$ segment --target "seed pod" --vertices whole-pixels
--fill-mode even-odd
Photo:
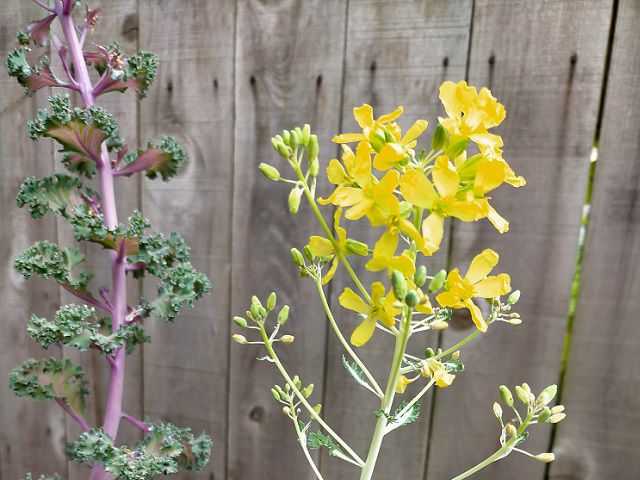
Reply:
[[[278,169],[268,164],[264,163],[260,163],[258,168],[263,175],[267,178],[274,181],[279,181],[281,177]]]
[[[242,317],[238,316],[234,316],[233,319],[234,323],[242,328],[246,328],[248,325],[247,320]]]
[[[391,275],[391,281],[394,294],[397,299],[402,299],[407,293],[407,284],[403,274],[401,272],[394,270]]]
[[[280,339],[282,343],[286,344],[290,344],[294,342],[295,338],[294,336],[290,335],[283,335]]]
[[[431,281],[428,286],[428,290],[429,294],[433,294],[440,290],[444,284],[446,280],[446,270],[440,270],[434,277]]]
[[[275,292],[271,292],[268,298],[267,303],[267,310],[270,311],[274,309],[276,305],[277,300],[277,296]]]
[[[442,149],[445,145],[447,141],[448,134],[446,130],[442,124],[438,124],[436,128],[433,136],[431,145],[433,150],[437,150]]]
[[[317,135],[311,133],[309,140],[307,148],[307,155],[310,162],[318,158],[319,150],[319,145]]]
[[[304,258],[301,252],[297,249],[296,248],[292,248],[290,252],[291,252],[291,257],[295,264],[300,267],[304,267],[305,265]]]
[[[305,124],[302,130],[301,141],[302,145],[307,145],[310,139],[311,130],[309,124]]]
[[[418,267],[414,276],[414,281],[417,287],[421,287],[425,284],[426,280],[427,272],[426,266],[422,265]]]
[[[301,197],[303,193],[303,189],[298,187],[294,187],[291,191],[289,195],[288,200],[289,211],[294,214],[298,212],[300,205],[301,201]]]
[[[278,325],[283,325],[287,322],[289,315],[289,307],[288,305],[284,305],[281,309],[278,315],[277,320]]]
[[[513,397],[511,392],[508,387],[504,386],[506,385],[500,385],[499,390],[500,396],[503,402],[509,407],[513,407],[514,403]]]

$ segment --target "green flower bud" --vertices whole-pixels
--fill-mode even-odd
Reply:
[[[513,437],[517,436],[517,430],[513,424],[508,424],[506,427],[506,432],[508,436]]]
[[[253,318],[258,318],[261,316],[259,311],[263,308],[261,303],[257,296],[253,295],[251,300],[250,311]]]
[[[318,415],[320,414],[322,407],[322,405],[320,404],[318,404],[313,407],[313,411]]]
[[[243,328],[246,328],[248,325],[247,320],[242,317],[238,316],[234,316],[233,319],[234,323]]]
[[[555,460],[555,455],[552,453],[541,453],[536,456],[535,455],[536,461],[537,460],[543,463],[549,463]]]
[[[277,323],[282,326],[283,325],[287,322],[289,315],[289,307],[288,305],[284,305],[281,309],[278,315],[277,319]]]
[[[560,413],[564,412],[565,408],[563,405],[557,405],[552,408],[551,409],[551,413],[554,414]]]
[[[309,161],[309,175],[312,177],[317,177],[319,170],[320,165],[317,156]]]
[[[564,419],[565,417],[566,419],[566,414],[564,413],[558,413],[556,414],[552,414],[549,420],[549,422],[553,424],[558,423]]]
[[[279,144],[282,142],[276,137],[272,137],[271,140],[272,145],[275,151],[279,152]]]
[[[307,150],[307,155],[310,162],[318,158],[319,150],[319,145],[317,135],[311,133],[309,140]]]
[[[418,267],[414,276],[414,281],[417,287],[421,287],[425,284],[426,280],[427,272],[426,266],[422,265]]]
[[[446,270],[440,270],[434,277],[430,282],[428,286],[428,290],[429,294],[433,294],[440,290],[444,284],[446,280]]]
[[[451,361],[457,361],[459,359],[460,355],[460,351],[458,350],[457,350],[450,356]]]
[[[294,336],[290,335],[283,335],[280,339],[281,342],[285,344],[290,344],[294,342],[295,338]]]
[[[237,343],[240,344],[246,344],[248,343],[247,338],[240,334],[235,334],[232,336],[232,340]]]
[[[305,245],[303,249],[304,256],[306,257],[308,261],[313,262],[315,259],[315,257],[308,246],[309,245]]]
[[[544,405],[548,404],[550,401],[554,399],[557,393],[558,388],[556,384],[552,385],[551,385],[544,389],[540,396],[544,396],[546,401],[542,403],[544,403]]]
[[[369,142],[372,147],[376,153],[379,153],[386,143],[387,143],[383,132],[379,129],[369,135]]]
[[[280,396],[278,392],[274,387],[273,389],[272,387],[271,392],[273,396],[276,400],[280,400]]]
[[[298,249],[294,248],[292,248],[290,252],[291,253],[291,257],[295,264],[299,267],[305,267],[305,263],[304,258],[302,254]]]
[[[277,300],[277,296],[275,292],[271,292],[268,298],[267,303],[267,310],[270,311],[274,309],[276,305]]]
[[[294,187],[291,191],[289,195],[288,200],[289,211],[294,214],[298,212],[300,206],[302,194],[304,190],[298,187]]]
[[[285,130],[283,130],[282,135],[284,144],[288,146],[291,146],[291,134],[289,131]]]
[[[406,305],[412,308],[416,306],[419,303],[420,299],[416,292],[415,291],[411,291],[406,294],[406,295],[404,299]]]
[[[448,134],[446,130],[442,124],[438,124],[435,131],[433,136],[431,145],[433,150],[437,150],[442,149],[445,145],[447,141]]]
[[[481,160],[484,158],[482,154],[478,154],[466,159],[463,163],[462,163],[458,169],[457,169],[461,179],[466,180],[471,180],[475,178],[477,172],[477,168]]]
[[[290,132],[290,141],[289,146],[293,148],[297,147],[300,143],[301,137],[295,129],[291,131]]]
[[[311,383],[301,391],[302,395],[306,398],[310,397],[312,394],[314,389],[314,385],[315,384]]]
[[[514,403],[513,397],[511,392],[508,387],[504,386],[506,385],[500,385],[499,390],[500,396],[503,402],[509,407],[513,407]]]
[[[530,401],[530,397],[528,392],[523,388],[519,386],[515,386],[516,395],[521,402],[526,405],[529,405]]]
[[[396,142],[396,140],[388,129],[382,127],[382,130],[384,134],[385,142],[388,143],[392,143]]]
[[[293,379],[293,383],[297,389],[300,389],[301,387],[301,381],[298,375],[295,375]]]
[[[357,255],[361,256],[365,256],[369,254],[369,249],[368,245],[362,242],[356,240],[350,239],[346,239],[346,245],[348,252]]]
[[[310,126],[309,124],[305,124],[302,130],[301,138],[301,142],[303,145],[307,145],[310,139],[311,129],[310,131]]]
[[[258,168],[263,175],[267,178],[274,181],[279,181],[281,177],[278,169],[272,166],[265,163],[260,163]]]
[[[279,154],[284,158],[287,159],[289,158],[292,152],[291,148],[290,148],[283,143],[278,143],[277,149]]]
[[[521,293],[519,290],[514,290],[509,296],[507,300],[508,304],[512,305],[517,303],[520,297]]]
[[[446,156],[453,160],[464,152],[468,146],[469,140],[467,137],[462,139],[458,139],[449,145],[445,151]]]
[[[401,272],[394,270],[391,275],[391,281],[394,294],[397,299],[403,299],[407,294],[407,284],[403,274]]]
[[[537,421],[539,423],[544,423],[548,421],[552,414],[551,411],[548,407],[545,407],[541,413],[539,415]]]
[[[493,407],[493,411],[496,418],[501,419],[503,414],[503,411],[500,405],[496,402],[494,402]]]
[[[427,359],[435,356],[435,352],[434,351],[432,348],[429,347],[425,349],[425,356]]]

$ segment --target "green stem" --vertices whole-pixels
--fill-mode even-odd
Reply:
[[[291,404],[292,411],[294,415],[293,422],[299,442],[307,460],[316,476],[320,480],[324,480],[314,461],[309,452],[306,441],[306,436],[301,430],[297,420],[297,416],[295,416],[295,407]]]
[[[299,166],[295,164],[294,168],[303,188],[306,197],[309,202],[314,213],[327,237],[331,243],[339,259],[347,271],[354,283],[368,302],[370,302],[371,298],[368,292],[359,279],[342,251],[331,230],[323,217],[315,200],[314,196],[310,190],[307,182]]]
[[[360,466],[364,465],[364,462],[338,434],[334,432],[331,428],[316,412],[299,390],[285,369],[273,348],[263,325],[261,323],[260,328],[261,335],[268,353],[271,358],[293,392],[302,404],[308,411],[311,417],[319,423],[329,435],[330,435],[345,449]]]
[[[388,414],[393,404],[395,394],[395,390],[400,373],[400,368],[407,345],[410,334],[410,324],[413,310],[409,309],[406,315],[403,315],[402,322],[399,333],[396,337],[392,363],[385,391],[385,395],[381,400],[381,411]],[[381,447],[388,421],[386,415],[382,414],[378,418],[365,464],[363,468],[360,480],[371,480]]]
[[[427,383],[423,388],[400,412],[397,416],[400,417],[405,413],[430,390],[435,383],[433,379]]]
[[[518,429],[517,434],[510,439],[497,451],[482,462],[452,479],[453,480],[462,480],[476,473],[492,463],[500,459],[504,453],[512,449],[520,435],[522,434],[530,422],[533,416],[533,412],[532,411]]]
[[[367,378],[379,397],[382,398],[384,394],[382,390],[375,379],[351,347],[339,328],[332,313],[323,290],[320,278],[315,280],[317,290],[329,321],[334,331],[340,342],[351,357],[359,367]]]

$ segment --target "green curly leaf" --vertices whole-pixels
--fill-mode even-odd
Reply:
[[[39,179],[35,177],[30,177],[25,180],[21,186],[16,199],[17,206],[21,208],[27,206],[31,216],[36,219],[41,219],[46,213],[62,213],[65,217],[69,214],[72,207],[85,203],[79,193],[83,186],[81,182],[77,179],[61,173],[57,173],[51,176]]]
[[[153,179],[159,176],[165,181],[176,175],[181,167],[186,163],[187,158],[185,150],[179,141],[172,137],[164,136],[159,145],[150,141],[146,150],[140,149],[136,152],[128,153],[123,160],[123,164],[120,169],[116,171],[116,175],[121,175],[128,176],[140,172],[145,171],[148,178]]]
[[[45,55],[40,59],[36,65],[30,65],[25,55],[31,50],[25,46],[20,46],[8,54],[6,61],[9,75],[15,78],[25,89],[28,95],[44,87],[53,87],[66,85],[55,77],[50,69],[49,60]]]

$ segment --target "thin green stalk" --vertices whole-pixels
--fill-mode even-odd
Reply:
[[[266,348],[269,355],[293,392],[302,404],[308,411],[311,417],[319,423],[329,435],[330,435],[345,449],[360,466],[364,465],[364,462],[338,434],[333,431],[333,430],[315,411],[295,385],[295,384],[285,369],[273,348],[262,323],[260,326],[260,332]]]
[[[515,445],[519,436],[522,434],[530,422],[533,416],[533,412],[532,411],[520,426],[517,431],[517,434],[507,441],[504,446],[503,446],[493,454],[483,461],[470,469],[452,479],[453,480],[462,480],[476,473],[492,463],[498,460]]]
[[[403,315],[400,331],[396,338],[392,363],[385,391],[385,394],[381,401],[381,411],[388,414],[393,404],[395,394],[395,390],[400,373],[400,368],[407,345],[410,334],[410,324],[413,310],[409,309],[406,315]],[[365,464],[363,468],[360,480],[371,480],[383,440],[388,421],[386,415],[382,414],[378,418]]]
[[[339,259],[347,271],[354,283],[368,302],[370,302],[371,298],[368,292],[359,279],[344,254],[341,250],[331,230],[324,219],[315,200],[314,196],[310,190],[306,180],[300,168],[297,164],[294,164],[294,168],[303,188],[306,197],[314,213],[327,237],[334,248]]]
[[[453,346],[437,355],[433,357],[436,361],[440,359],[455,352],[472,340],[481,333],[479,330],[475,330],[474,332]],[[401,368],[400,373],[403,374],[411,372],[417,370],[413,367],[410,366]]]
[[[430,390],[435,383],[433,379],[427,383],[420,391],[397,415],[397,417],[401,417],[405,413]]]
[[[294,416],[293,422],[299,442],[307,460],[316,476],[320,480],[324,480],[314,461],[309,452],[306,441],[306,435],[301,430],[299,424],[297,420],[297,416]],[[295,407],[293,405],[291,406],[293,414],[295,415]]]
[[[334,331],[340,342],[351,357],[359,367],[367,378],[379,397],[381,398],[385,395],[375,379],[351,347],[339,328],[336,322],[329,306],[321,284],[321,279],[318,277],[315,281],[317,290],[329,321]]]

